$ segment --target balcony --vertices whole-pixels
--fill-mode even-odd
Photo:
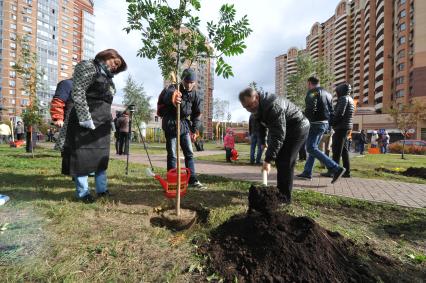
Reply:
[[[377,81],[375,84],[375,89],[379,89],[378,88],[383,86],[383,80],[379,80],[381,81]]]
[[[368,96],[365,96],[363,99],[363,103],[368,103]]]
[[[381,110],[383,107],[383,103],[381,102],[382,103],[377,103],[374,107],[376,111],[379,110]]]
[[[384,63],[384,57],[379,58],[376,62],[375,65],[376,69],[379,65]]]
[[[381,25],[376,29],[376,38],[380,32],[384,31],[384,23],[379,24]]]
[[[376,45],[377,47],[378,43],[380,43],[384,41],[384,34],[380,35],[376,40]]]
[[[384,69],[383,68],[379,70],[375,73],[375,78],[379,77],[379,76],[384,74]]]

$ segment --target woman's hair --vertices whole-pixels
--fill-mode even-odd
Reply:
[[[118,67],[116,71],[112,72],[115,74],[117,74],[126,70],[127,69],[127,65],[126,63],[120,54],[114,49],[107,49],[100,52],[95,56],[95,60],[100,61],[104,61],[104,62],[110,59],[119,59],[121,62],[120,66]]]

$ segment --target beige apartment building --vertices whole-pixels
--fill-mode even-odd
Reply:
[[[279,56],[275,58],[276,65],[275,72],[275,94],[286,96],[287,95],[288,79],[289,76],[297,71],[297,65],[296,60],[299,53],[303,51],[296,48],[297,47],[291,47],[287,53]]]
[[[0,113],[3,118],[20,116],[29,103],[29,95],[22,88],[22,83],[13,69],[20,52],[18,42],[20,38],[26,37],[29,41],[32,50],[37,53],[40,68],[44,70],[43,86],[37,93],[40,105],[46,118],[49,117],[47,108],[59,81],[72,77],[73,68],[80,60],[94,57],[94,19],[93,12],[94,2],[90,0],[0,0],[0,42],[1,46],[0,53]]]
[[[395,127],[387,115],[379,115],[386,114],[387,110],[395,105],[412,103],[414,101],[426,101],[426,1],[420,0],[342,0],[338,4],[332,16],[323,23],[314,23],[306,40],[306,50],[315,58],[323,58],[335,77],[334,85],[324,86],[330,90],[340,83],[347,81],[353,86],[354,97],[357,103],[357,114],[355,118],[355,127],[371,129]],[[417,138],[426,139],[426,121],[419,121],[416,131]],[[361,121],[361,115],[375,115],[368,118]],[[373,117],[377,117],[378,124],[375,125]],[[276,86],[281,83],[276,78]]]

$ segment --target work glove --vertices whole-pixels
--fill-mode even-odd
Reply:
[[[94,130],[96,128],[93,122],[93,120],[86,120],[88,121],[79,122],[79,125],[82,127]]]
[[[177,106],[177,105],[181,103],[182,97],[182,93],[177,90],[176,89],[172,95],[172,103],[176,108]]]
[[[54,125],[60,128],[62,128],[64,124],[64,121],[60,120],[56,120],[55,122],[54,120]]]

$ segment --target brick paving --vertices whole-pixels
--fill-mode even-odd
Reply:
[[[330,184],[331,178],[319,177],[319,175],[315,175],[311,181],[294,179],[294,187],[297,189],[306,189],[315,191],[326,194],[340,196],[376,202],[396,204],[403,206],[419,208],[426,208],[426,184],[417,184],[383,180],[358,178],[342,178],[334,184]],[[196,167],[197,173],[213,175],[239,180],[261,182],[261,176],[260,167],[239,165],[204,161],[196,161]],[[150,157],[154,166],[166,168],[166,163],[165,156],[154,155]],[[148,160],[145,154],[132,154],[130,158],[130,162],[148,164]],[[276,184],[276,172],[274,168],[268,178],[268,184]],[[118,156],[112,153],[111,158],[121,159],[125,160],[126,156]],[[195,156],[207,155],[205,152],[194,152]]]

